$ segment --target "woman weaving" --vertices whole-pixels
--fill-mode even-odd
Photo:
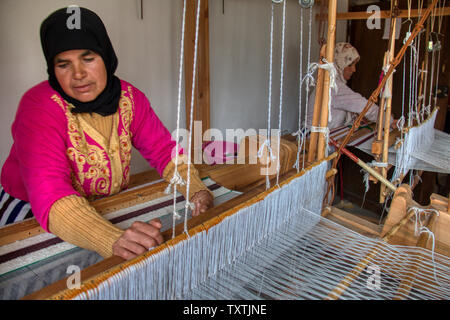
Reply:
[[[80,28],[69,29],[67,25],[68,13],[65,7],[53,13],[42,23],[40,33],[49,79],[28,90],[21,99],[12,129],[14,143],[2,169],[1,178],[2,191],[0,203],[0,217],[2,222],[15,222],[14,218],[1,217],[15,210],[7,207],[15,203],[14,199],[31,206],[32,212],[42,228],[77,246],[96,251],[104,257],[117,255],[125,259],[130,259],[161,243],[163,239],[160,233],[161,223],[156,219],[148,223],[136,222],[126,230],[121,230],[99,215],[87,201],[117,193],[127,188],[129,182],[131,146],[135,147],[166,181],[171,181],[176,167],[182,178],[187,181],[188,166],[182,153],[178,156],[179,164],[175,167],[175,143],[170,134],[153,111],[146,96],[132,85],[114,76],[118,61],[103,22],[94,12],[80,7]],[[213,195],[201,181],[195,168],[191,166],[189,195],[186,195],[186,187],[179,186],[178,190],[194,205],[193,216],[199,215],[213,205]]]
[[[331,119],[329,119],[328,128],[331,130],[335,128],[352,124],[355,117],[363,110],[367,103],[367,99],[360,94],[354,91],[348,87],[347,83],[356,71],[356,64],[360,61],[360,56],[357,50],[349,43],[342,42],[336,44],[335,49],[334,63],[336,70],[336,76],[335,80],[336,90],[332,89],[331,96]],[[309,127],[311,126],[313,117],[315,98],[315,91],[314,89],[309,100],[307,119]],[[378,117],[378,106],[374,104],[368,111],[364,117],[371,122],[376,122]],[[391,125],[396,124],[391,117]]]

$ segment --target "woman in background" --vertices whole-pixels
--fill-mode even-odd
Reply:
[[[329,119],[328,128],[331,130],[340,126],[351,125],[358,114],[363,110],[366,105],[368,100],[358,93],[353,91],[347,84],[356,70],[356,66],[360,59],[358,51],[349,43],[342,42],[336,44],[335,49],[334,63],[336,70],[336,82],[337,90],[331,89],[331,119]],[[315,96],[315,90],[313,90],[309,100],[307,117],[308,125],[311,126],[313,117]],[[365,118],[371,122],[377,122],[378,112],[379,107],[374,103],[365,115]],[[394,122],[392,118],[391,123]]]

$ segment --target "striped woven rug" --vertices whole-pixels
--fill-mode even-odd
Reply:
[[[9,300],[18,299],[43,288],[70,275],[68,271],[70,266],[76,266],[81,270],[102,260],[101,256],[94,252],[77,247],[60,239],[52,234],[45,233],[6,245],[0,247],[0,300]],[[162,223],[162,232],[172,228],[173,195],[171,194],[160,198],[109,213],[103,216],[121,229],[127,229],[134,221],[149,221],[158,217]],[[218,205],[241,194],[220,186],[207,177],[203,182],[213,193],[215,197],[214,204]],[[178,193],[176,209],[184,217],[185,198]],[[183,223],[185,219],[181,218],[176,224]]]

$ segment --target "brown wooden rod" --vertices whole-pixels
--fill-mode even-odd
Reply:
[[[399,51],[397,55],[390,64],[390,68],[378,86],[373,92],[364,108],[355,120],[352,127],[342,142],[338,151],[339,155],[334,161],[333,165],[335,168],[340,157],[342,149],[346,146],[354,132],[360,125],[363,118],[368,111],[377,100],[382,88],[384,87],[387,81],[394,71],[397,66],[401,61],[407,49],[411,43],[416,37],[423,28],[424,23],[436,5],[439,0],[433,0],[433,3],[429,6],[420,20],[416,25],[413,30],[410,36],[402,47]]]
[[[378,180],[384,185],[388,187],[391,191],[395,192],[397,188],[390,182],[384,177],[375,170],[368,165],[344,147],[341,151],[353,161]],[[334,145],[335,147],[339,147],[338,143],[332,138],[330,138],[330,143]]]
[[[358,264],[352,271],[347,274],[344,278],[329,294],[326,299],[329,300],[337,300],[342,294],[368,265],[374,258],[382,248],[382,242],[378,242],[375,246]],[[396,234],[397,231],[410,220],[413,215],[415,214],[413,210],[409,210],[411,211],[399,222],[391,228],[381,240],[387,243],[389,239]]]
[[[420,85],[419,94],[419,99],[417,107],[417,113],[420,113],[422,105],[425,105],[426,101],[426,100],[428,81],[429,51],[426,48],[424,56],[422,63],[422,69]],[[425,40],[425,48],[429,47],[428,46],[429,40],[430,39],[431,25],[431,20],[429,16],[426,29]],[[429,89],[432,90],[432,88]]]
[[[337,13],[336,18],[338,20],[365,20],[371,18],[374,14],[371,12],[362,11],[364,12],[345,12]],[[416,9],[412,9],[410,15],[408,15],[408,10],[400,9],[397,13],[396,17],[403,18],[415,18],[420,17],[421,10]],[[450,7],[445,7],[437,12],[436,12],[431,15],[435,16],[446,16],[450,15]],[[390,10],[380,10],[380,18],[385,19],[390,18],[391,14]],[[316,20],[323,20],[327,19],[327,14],[316,14]]]
[[[382,162],[387,163],[388,159],[388,155],[390,127],[391,111],[392,102],[393,80],[393,75],[391,75],[388,80],[387,85],[387,90],[389,90],[391,96],[386,98],[386,104],[384,114],[384,136],[383,141]],[[394,58],[395,44],[395,37],[397,25],[397,19],[392,19],[391,38],[390,46],[389,51],[389,56],[388,58],[390,62]],[[384,204],[385,198],[385,185],[381,184],[380,187],[380,197],[379,202]],[[387,178],[387,168],[383,167],[381,170],[383,178]],[[397,8],[398,1],[395,0],[393,9]]]
[[[425,95],[423,92],[423,88],[425,80],[424,77],[426,76],[424,71],[420,75],[419,89],[418,94],[417,109],[419,112],[422,101],[424,99]],[[425,60],[423,60],[421,66],[421,70],[426,70],[425,67]]]
[[[378,115],[377,130],[377,141],[380,141],[382,138],[382,131],[384,115],[384,108],[386,99],[383,95],[379,109]],[[389,51],[385,52],[383,66],[383,71],[387,67],[389,59]]]
[[[383,236],[382,240],[386,241],[387,242],[397,233],[399,229],[403,226],[414,216],[415,212],[412,210],[410,210],[406,216],[402,219],[395,225]]]
[[[312,126],[317,127],[319,126],[319,119],[321,112],[322,101],[323,91],[323,86],[324,74],[325,70],[319,67],[318,74],[316,84],[316,88],[314,106],[312,122]],[[310,137],[307,162],[310,163],[314,162],[317,158],[316,157],[318,136],[318,132],[311,132]],[[326,50],[326,45],[323,45],[320,51],[319,64],[323,64],[323,58],[325,58]]]
[[[328,63],[333,63],[334,61],[335,39],[336,37],[336,20],[337,4],[337,0],[329,0],[329,7],[327,43],[326,52],[326,58]],[[324,128],[328,127],[328,105],[331,98],[329,95],[330,84],[330,74],[327,70],[324,75],[323,95],[322,102],[320,118],[320,127]],[[318,137],[317,156],[317,160],[322,160],[325,156],[325,151],[327,146],[326,139],[327,133],[320,133]]]
[[[328,300],[337,300],[347,289],[351,284],[367,266],[373,259],[378,253],[381,248],[381,243],[377,243],[373,249],[364,257],[352,271],[348,273],[344,279],[333,289],[325,299]]]

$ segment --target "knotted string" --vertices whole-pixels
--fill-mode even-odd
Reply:
[[[300,154],[303,147],[307,132],[307,129],[305,132],[301,129],[298,130],[291,135],[297,137],[298,141],[297,159],[296,160],[295,164],[292,167],[297,169],[297,173],[300,169],[300,162],[299,164],[300,158]]]
[[[266,159],[267,163],[266,182],[266,187],[267,189],[270,188],[270,181],[268,172],[268,168],[271,161],[275,161],[277,158],[274,156],[273,151],[271,147],[271,144],[269,139],[266,139],[260,147],[257,153],[257,157],[260,159],[263,157],[264,147],[267,147],[267,152],[268,154]]]
[[[189,237],[187,226],[188,208],[192,207],[189,201],[190,187],[190,171],[191,167],[192,141],[192,133],[193,121],[194,113],[193,115],[194,107],[195,89],[197,65],[198,47],[198,41],[200,13],[201,4],[201,0],[198,0],[197,4],[196,21],[195,39],[193,64],[192,81],[191,99],[190,110],[189,148],[188,157],[187,185],[186,192],[185,217],[184,215],[184,231],[187,235]]]
[[[326,144],[326,156],[328,156],[328,151],[329,139],[330,131],[328,127],[321,127],[311,126],[310,132],[312,133],[316,132],[317,133],[323,133],[324,135],[325,140]]]
[[[175,164],[174,175],[169,184],[166,191],[170,189],[172,185],[174,186],[173,193],[173,215],[172,234],[172,238],[176,237],[175,236],[175,221],[181,217],[177,212],[176,207],[176,185],[184,180],[181,177],[178,172],[179,145],[178,146],[179,138],[180,119],[181,109],[182,81],[183,73],[183,69],[184,45],[186,18],[186,0],[184,0],[183,9],[183,14],[181,36],[179,63],[178,86],[177,108],[176,141]]]
[[[365,192],[363,197],[363,201],[361,207],[365,206],[364,205],[367,192],[369,191],[370,185],[369,181],[370,173],[366,171],[363,169],[360,170],[360,171],[363,175],[363,181],[365,185]],[[374,160],[372,162],[367,164],[368,166],[373,167],[387,168],[389,164],[385,162],[378,162]]]
[[[332,121],[331,110],[331,96],[332,90],[333,88],[336,94],[338,90],[338,88],[336,82],[337,72],[336,68],[334,64],[335,63],[330,63],[324,58],[322,59],[324,63],[321,64],[317,63],[312,63],[310,67],[310,70],[308,73],[305,77],[305,78],[310,79],[312,76],[311,71],[314,72],[318,68],[328,71],[329,75],[330,82],[329,87],[328,111],[328,121]]]
[[[427,212],[431,213],[435,213],[439,218],[439,211],[435,209],[423,209],[415,207],[413,207],[409,209],[414,211],[415,219],[415,235],[418,236],[423,233],[428,233],[429,239],[431,236],[432,240],[431,255],[433,266],[433,272],[434,278],[436,282],[439,286],[442,286],[438,280],[437,277],[436,268],[436,264],[434,256],[435,256],[435,236],[433,232],[428,228],[425,226],[423,226],[422,221],[419,214]]]

